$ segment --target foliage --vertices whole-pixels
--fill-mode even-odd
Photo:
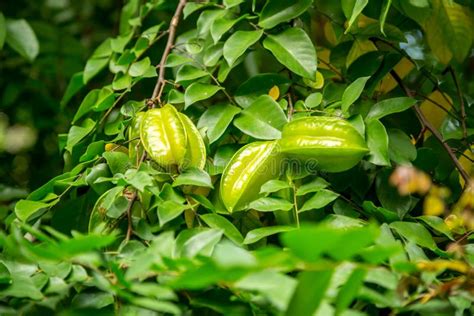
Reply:
[[[355,1],[250,1],[230,0],[203,2],[129,0],[122,9],[117,35],[104,40],[89,57],[83,71],[72,76],[62,101],[65,106],[76,109],[69,132],[59,135],[59,145],[65,159],[65,171],[6,209],[0,237],[0,308],[3,314],[112,314],[127,315],[150,314],[375,315],[387,313],[411,315],[471,315],[474,295],[473,272],[474,187],[471,183],[474,129],[471,74],[467,69],[472,42],[472,11],[465,1],[431,0]],[[319,166],[300,159],[273,156],[284,136],[303,137],[312,127],[301,126],[299,118],[337,117],[344,122],[344,129],[332,129],[340,139],[354,139],[366,155],[334,167],[329,159]],[[236,176],[246,189],[242,198],[227,190],[241,187],[221,183],[238,161]],[[183,162],[188,154],[202,156],[199,139],[204,139],[206,162],[189,168]],[[157,154],[162,142],[177,150],[165,157]],[[11,39],[8,44],[27,59],[34,55],[25,53]],[[161,124],[162,135],[149,127]],[[299,127],[291,135],[290,125]],[[332,140],[325,129],[324,140]],[[78,102],[81,91],[86,95]]]

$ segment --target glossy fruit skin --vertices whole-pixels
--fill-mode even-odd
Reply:
[[[281,157],[276,149],[277,145],[277,141],[270,141],[266,142],[254,142],[246,145],[236,152],[227,165],[222,175],[220,186],[220,190],[221,200],[229,212],[237,211],[242,209],[250,202],[254,200],[260,196],[259,192],[262,185],[269,180],[278,178],[281,171]]]
[[[176,166],[181,166],[185,157],[187,145],[187,137],[185,128],[177,111],[172,105],[167,104],[161,108],[153,109],[146,112],[140,126],[140,135],[142,143],[148,155],[160,165],[166,169]]]
[[[139,124],[140,137],[142,144],[149,156],[165,169],[173,169],[177,167],[181,170],[193,167],[203,169],[206,161],[206,149],[205,144],[198,130],[192,121],[185,115],[178,112],[171,104],[167,104],[161,108],[152,109],[144,113],[141,119],[137,116],[135,125],[132,125],[132,130]],[[130,137],[134,136],[131,132]]]
[[[313,163],[314,167],[321,171],[330,172],[341,172],[349,169],[356,165],[368,151],[368,149],[364,139],[352,125],[346,121],[342,119],[334,117],[306,117],[297,119],[287,124],[283,129],[281,138],[278,142],[280,152],[292,158],[296,158],[306,163]]]
[[[182,169],[186,169],[192,167],[200,169],[204,168],[206,161],[206,149],[204,141],[196,126],[194,124],[185,114],[179,113],[179,116],[182,122],[186,132],[187,138],[187,146],[185,156],[182,165],[180,166]]]

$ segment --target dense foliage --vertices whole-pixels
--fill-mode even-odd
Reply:
[[[203,1],[129,0],[115,17],[119,22],[115,35],[105,39],[91,54],[81,72],[54,62],[43,47],[39,54],[35,31],[26,21],[0,13],[0,47],[11,70],[18,62],[35,85],[28,98],[54,84],[54,75],[71,77],[63,96],[50,95],[31,104],[13,97],[28,87],[2,76],[3,107],[11,117],[24,114],[23,103],[35,108],[26,112],[32,118],[47,105],[62,106],[56,115],[65,120],[72,111],[70,129],[57,137],[65,170],[18,201],[22,193],[6,186],[0,236],[0,314],[5,315],[41,315],[55,313],[67,315],[217,314],[234,315],[468,315],[473,313],[474,285],[474,185],[469,182],[473,173],[474,99],[472,43],[474,32],[470,1],[435,0],[333,1],[315,0],[239,0]],[[77,47],[59,42],[57,47],[68,50],[71,63],[77,62]],[[0,147],[15,153],[0,134]],[[50,74],[52,83],[33,75],[39,73]],[[33,167],[52,171],[38,162],[29,162]],[[81,10],[64,2],[73,13]]]

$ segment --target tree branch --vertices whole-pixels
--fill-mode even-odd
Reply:
[[[151,99],[153,102],[149,105],[154,108],[157,103],[161,102],[161,97],[165,84],[165,63],[174,43],[176,35],[176,31],[179,21],[182,12],[186,4],[187,0],[180,0],[173,16],[171,20],[170,25],[168,31],[168,39],[164,50],[162,56],[159,66],[159,73],[157,81]]]
[[[443,139],[441,134],[438,131],[426,118],[422,112],[417,104],[414,105],[414,109],[420,121],[424,128],[428,129],[437,140],[444,148],[458,170],[463,179],[465,180],[466,186],[470,183],[470,177],[464,169],[457,158],[452,149]],[[397,82],[400,87],[404,90],[405,94],[409,97],[413,96],[411,92],[405,85],[402,80],[395,71],[392,70],[390,73]]]

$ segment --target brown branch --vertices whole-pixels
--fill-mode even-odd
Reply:
[[[429,130],[432,134],[443,147],[453,162],[455,166],[458,170],[463,179],[465,180],[466,186],[470,183],[470,178],[468,174],[464,169],[457,158],[452,149],[443,139],[442,135],[438,131],[426,118],[417,104],[415,104],[414,109],[423,127]],[[408,97],[412,97],[413,95],[409,89],[405,85],[402,80],[395,71],[392,70],[390,73],[397,82],[398,84],[403,90]]]
[[[450,66],[447,68],[451,75],[455,85],[459,100],[460,104],[461,116],[461,122],[463,134],[463,137],[466,141],[467,139],[466,115],[465,106],[463,96],[460,87],[458,79],[452,67]]]
[[[165,84],[165,63],[174,43],[176,35],[176,31],[179,21],[182,12],[186,4],[187,0],[180,0],[176,9],[173,17],[172,17],[168,31],[168,39],[164,50],[162,56],[159,66],[159,73],[157,81],[151,98],[153,102],[151,103],[151,107],[155,107],[156,102],[161,102],[161,97]]]
[[[168,34],[168,38],[159,66],[159,74],[150,102],[147,103],[149,107],[154,108],[157,102],[161,102],[161,96],[166,82],[165,77],[165,63],[168,56],[171,51],[175,39],[177,26],[178,26],[180,16],[187,1],[188,0],[180,0],[173,16],[171,20],[169,28],[167,32]],[[126,211],[128,222],[127,231],[125,239],[126,243],[130,239],[133,232],[131,211],[134,203],[138,197],[136,189],[129,199],[129,203],[127,207]],[[147,156],[145,150],[138,163],[138,168],[145,160]]]

